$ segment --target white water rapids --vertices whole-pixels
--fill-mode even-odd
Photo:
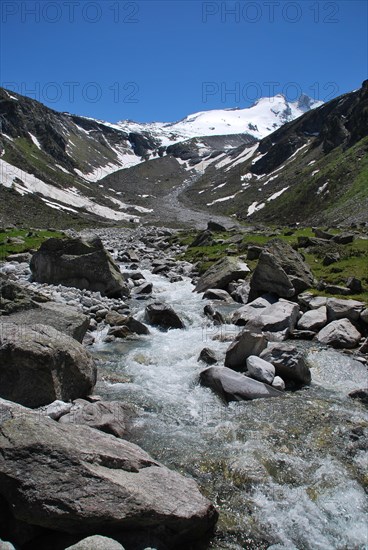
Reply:
[[[185,322],[186,328],[164,332],[150,327],[151,335],[111,344],[96,343],[94,353],[99,360],[100,376],[96,391],[105,398],[122,400],[135,406],[139,413],[130,431],[129,438],[167,466],[196,479],[203,493],[218,507],[220,514],[217,533],[207,548],[236,550],[244,548],[282,550],[362,550],[368,548],[367,497],[364,487],[367,483],[367,454],[360,435],[368,430],[368,416],[363,404],[347,397],[350,390],[367,386],[367,369],[358,362],[332,350],[318,350],[308,343],[312,375],[311,387],[277,398],[225,405],[208,389],[198,385],[198,374],[206,365],[196,362],[202,347],[211,347],[221,357],[230,343],[212,339],[217,333],[236,335],[236,327],[205,327],[202,295],[195,294],[189,279],[173,284],[163,277],[143,271],[144,277],[153,283],[154,298],[172,306]],[[134,315],[142,321],[147,301],[136,301]]]

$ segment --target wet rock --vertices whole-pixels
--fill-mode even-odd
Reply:
[[[51,403],[57,399],[66,401],[85,396],[90,394],[96,382],[96,368],[92,358],[82,345],[72,338],[46,325],[22,326],[8,323],[1,325],[0,336],[0,395],[4,398],[29,407],[38,407]]]
[[[146,282],[145,282],[134,289],[134,293],[138,295],[142,294],[147,295],[152,293],[153,285],[152,283]]]
[[[207,304],[204,308],[203,312],[205,316],[211,320],[215,325],[221,325],[225,323],[225,321],[221,313],[216,310],[209,304]]]
[[[327,310],[325,306],[308,311],[302,315],[298,322],[298,329],[303,330],[317,332],[326,325],[327,321]]]
[[[335,348],[348,348],[348,349],[356,347],[360,341],[361,335],[351,322],[347,318],[336,320],[330,323],[319,332],[316,339],[322,344],[330,345]]]
[[[260,333],[254,333],[246,329],[244,329],[234,340],[226,351],[225,360],[225,366],[235,370],[245,370],[246,364],[246,359],[250,356],[254,355],[259,356],[263,350],[267,347],[267,342],[265,336]]]
[[[173,309],[169,306],[160,302],[156,302],[147,306],[145,310],[146,316],[150,324],[158,326],[164,329],[181,329],[185,327],[183,322]]]
[[[112,310],[107,313],[105,317],[105,321],[108,325],[113,326],[122,326],[126,324],[127,318],[126,316],[120,314],[116,311]]]
[[[123,325],[123,326],[110,327],[108,331],[107,336],[109,337],[113,336],[115,338],[124,339],[130,336],[132,336],[132,332],[127,326]],[[105,341],[106,343],[106,338]]]
[[[150,332],[147,326],[143,323],[137,320],[133,317],[129,315],[126,320],[125,326],[132,332],[139,335],[146,335],[150,334]]]
[[[218,362],[216,355],[214,351],[208,348],[203,348],[200,353],[199,358],[198,356],[198,361],[202,361],[209,365],[211,365]]]
[[[348,300],[333,298],[327,298],[327,312],[328,322],[344,318],[350,319],[348,320],[352,321],[357,321],[360,315],[364,308],[364,303],[354,300]]]
[[[226,289],[229,283],[245,277],[250,271],[248,265],[233,257],[226,256],[215,263],[201,276],[195,288],[195,292],[204,292],[205,290],[217,288],[222,289]]]
[[[218,515],[208,500],[201,495],[195,482],[171,471],[153,459],[136,445],[85,426],[61,424],[49,419],[34,419],[31,415],[6,421],[0,428],[0,494],[7,503],[14,517],[28,524],[63,532],[87,534],[107,531],[111,534],[132,529],[150,532],[168,540],[172,548],[201,537],[212,531]],[[44,503],[53,503],[49,507]]]
[[[88,537],[71,546],[69,546],[64,550],[124,550],[124,547],[119,543],[113,539],[98,535],[95,535]]]
[[[247,358],[246,363],[248,372],[251,377],[252,378],[261,382],[272,385],[275,375],[275,367],[270,363],[256,356],[251,356]]]
[[[279,239],[273,239],[264,247],[259,259],[257,266],[251,277],[251,286],[250,299],[253,300],[264,293],[269,292],[283,298],[287,298],[299,294],[314,284],[314,278],[309,267],[304,261],[301,255],[297,252],[287,243]]]
[[[225,401],[228,402],[233,401],[252,400],[260,398],[278,397],[283,395],[281,392],[269,385],[258,381],[225,367],[212,366],[208,368],[200,373],[200,381],[203,386],[209,387]]]
[[[271,343],[260,355],[262,359],[273,364],[275,368],[275,374],[285,380],[290,380],[297,383],[308,384],[311,382],[311,373],[306,361],[305,354],[304,352],[289,344],[283,343]]]
[[[22,326],[28,326],[40,324],[48,325],[65,334],[75,339],[81,343],[89,327],[89,318],[73,307],[64,304],[52,302],[48,302],[43,304],[39,304],[38,307],[24,311],[19,311],[6,317],[6,322],[13,323]]]
[[[220,300],[228,303],[232,303],[233,301],[232,297],[230,295],[227,291],[220,289],[209,289],[205,291],[203,295],[203,299],[216,300]]]
[[[61,239],[51,238],[44,242],[39,249],[33,256],[30,264],[33,280],[42,283],[57,284],[100,292],[103,296],[114,297],[120,297],[129,295],[129,291],[117,265],[112,258],[104,248],[99,237],[88,240],[76,239]]]

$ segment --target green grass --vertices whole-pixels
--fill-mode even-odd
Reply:
[[[27,251],[38,249],[41,244],[46,240],[52,237],[57,238],[61,238],[65,235],[59,231],[39,230],[12,229],[5,231],[0,231],[0,261],[5,260],[9,255],[18,253],[29,252]],[[9,238],[20,238],[24,240],[24,243],[19,244],[7,242]]]
[[[306,261],[310,266],[315,277],[318,281],[322,280],[328,284],[345,286],[348,277],[355,277],[361,280],[364,291],[360,294],[352,294],[345,297],[364,301],[368,303],[368,240],[357,237],[350,245],[340,245],[332,242],[321,246],[299,250],[305,257]],[[278,233],[277,237],[287,242],[292,246],[296,247],[298,237],[303,236],[314,237],[314,233],[310,227],[294,229],[275,227],[266,228],[263,232],[253,233],[245,232],[241,242],[236,245],[228,241],[234,234],[233,232],[219,233],[214,236],[214,244],[210,246],[190,247],[198,232],[180,232],[172,239],[180,244],[187,247],[185,252],[178,257],[197,264],[200,275],[217,261],[226,255],[234,255],[245,258],[248,245],[255,245],[262,246],[272,239],[272,234]],[[339,252],[340,260],[328,266],[323,266],[323,259],[328,252]],[[246,260],[250,269],[254,270],[257,264],[257,260]],[[315,290],[314,293],[321,295],[329,295]],[[331,233],[338,234],[339,230],[331,229]],[[219,239],[225,242],[219,243]]]

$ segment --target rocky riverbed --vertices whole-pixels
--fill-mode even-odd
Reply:
[[[0,504],[8,521],[1,531],[2,538],[21,548],[46,547],[67,548],[89,535],[106,535],[116,543],[103,541],[103,549],[117,543],[128,549],[158,548],[267,549],[351,549],[366,547],[368,417],[367,412],[367,308],[357,301],[317,297],[308,293],[313,277],[298,256],[278,243],[268,246],[258,264],[258,272],[250,273],[244,261],[224,260],[201,277],[192,263],[176,260],[184,248],[172,238],[172,230],[143,227],[136,230],[104,229],[82,235],[92,243],[89,256],[100,249],[96,233],[120,270],[123,284],[106,285],[99,290],[87,288],[80,274],[87,263],[79,262],[73,273],[73,286],[64,272],[63,284],[31,281],[29,263],[8,262],[2,266],[2,341],[3,365],[26,362],[26,388],[15,382],[12,373],[0,366],[1,416]],[[33,268],[33,279],[46,278],[49,247]],[[52,367],[60,361],[61,352],[68,371]],[[83,274],[86,280],[91,269],[101,274],[96,263]],[[53,530],[63,532],[56,546]],[[44,374],[37,368],[44,356]],[[211,534],[219,512],[216,534]],[[54,473],[45,481],[45,472]]]

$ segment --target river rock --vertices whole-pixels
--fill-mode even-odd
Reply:
[[[246,277],[250,270],[247,264],[234,257],[226,256],[215,263],[201,276],[195,288],[195,292],[203,292],[208,289],[215,289],[213,288],[225,289],[229,283]]]
[[[311,373],[308,365],[306,361],[306,357],[304,352],[289,344],[283,343],[270,343],[268,347],[260,355],[261,358],[273,364],[275,368],[275,374],[285,380],[289,380],[303,384],[309,384],[311,381]]]
[[[9,420],[0,425],[0,494],[7,502],[15,518],[32,525],[63,532],[87,535],[108,531],[111,535],[115,532],[128,531],[132,529],[144,531],[148,529],[153,534],[167,540],[172,548],[201,537],[212,531],[218,515],[209,501],[201,495],[195,482],[163,466],[134,444],[111,436],[85,426],[60,424],[50,419],[34,419],[31,415],[23,418]]]
[[[363,302],[348,299],[348,300],[333,298],[327,298],[327,314],[329,322],[340,319],[345,318],[349,319],[351,321],[357,321],[359,317],[365,306]]]
[[[281,391],[284,391],[285,389],[285,383],[281,377],[277,376],[275,376],[272,383],[272,386],[277,389]]]
[[[30,264],[33,280],[42,283],[57,284],[96,291],[107,297],[120,297],[129,295],[129,290],[117,265],[109,254],[104,248],[99,238],[94,238],[90,240],[74,239],[61,239],[51,238],[44,242],[39,249],[33,256]]]
[[[308,311],[302,315],[298,322],[298,329],[317,332],[326,325],[327,321],[327,310],[325,306]]]
[[[277,302],[277,298],[269,294],[258,298],[247,304],[241,307],[234,312],[232,316],[232,322],[239,326],[244,326],[250,321],[254,320],[259,316],[260,312],[271,304]]]
[[[109,434],[122,438],[126,431],[126,419],[129,413],[129,409],[121,403],[117,401],[99,401],[95,403],[91,403],[82,399],[78,399],[73,405],[68,413],[61,416],[59,422],[65,424],[82,424]]]
[[[169,306],[165,304],[159,302],[155,302],[155,303],[148,305],[145,310],[145,313],[148,320],[152,325],[156,325],[164,329],[181,329],[185,327],[183,322],[173,309]]]
[[[98,535],[94,535],[86,538],[71,546],[69,546],[64,550],[124,550],[124,547],[119,543],[113,539]],[[0,549],[1,550],[1,545]]]
[[[113,326],[122,326],[126,324],[127,318],[126,316],[120,314],[116,311],[111,310],[107,313],[105,317],[105,321],[108,325]]]
[[[233,299],[232,298],[228,292],[222,289],[209,289],[205,291],[203,295],[203,299],[216,300],[224,301],[225,302],[229,303],[233,303]]]
[[[287,243],[279,239],[272,239],[264,248],[261,254],[256,268],[251,277],[251,282],[250,301],[264,293],[269,292],[283,298],[288,298],[298,294],[310,287],[314,285],[314,277],[309,267],[304,261],[301,255],[297,252]]]
[[[360,318],[364,323],[368,324],[368,308],[366,308],[362,310],[360,314]]]
[[[24,287],[18,283],[9,279],[6,275],[0,272],[0,315],[9,315],[16,312],[31,309],[38,307],[40,303],[44,303],[49,301],[49,298],[44,295],[43,294]]]
[[[154,284],[147,282],[145,282],[138,286],[134,289],[134,293],[138,295],[148,295],[152,293],[153,285]]]
[[[226,352],[225,361],[225,366],[235,370],[245,370],[246,364],[246,359],[250,356],[254,355],[258,356],[267,346],[267,342],[265,336],[260,333],[257,333],[244,329],[235,339],[230,345]]]
[[[327,298],[322,296],[314,296],[313,294],[306,292],[307,293],[300,294],[298,297],[298,301],[300,305],[305,307],[309,309],[318,309],[321,307],[326,306],[327,302]]]
[[[367,388],[363,388],[355,390],[349,393],[349,397],[350,397],[353,399],[358,399],[364,403],[364,404],[368,405],[368,386]]]
[[[22,326],[9,323],[0,325],[0,396],[28,407],[38,407],[51,403],[57,399],[67,401],[90,394],[96,382],[96,369],[93,359],[79,342],[47,325]]]
[[[360,341],[361,335],[351,322],[345,318],[333,321],[323,328],[317,335],[317,340],[323,344],[330,345],[335,348],[348,348],[348,349],[356,347]]]
[[[150,334],[150,332],[147,326],[143,323],[137,320],[134,317],[130,316],[125,319],[127,320],[126,321],[125,326],[132,332],[139,335],[146,335]]]
[[[296,325],[299,313],[299,305],[296,303],[281,299],[273,304],[272,304],[265,308],[260,310],[258,316],[255,316],[251,321],[247,323],[247,328],[254,330],[261,330],[268,333],[282,333],[282,339],[286,338]]]
[[[6,317],[6,322],[14,323],[23,326],[29,326],[39,324],[48,325],[65,334],[75,339],[81,343],[89,327],[89,318],[75,308],[64,304],[52,302],[48,302],[40,305],[35,308],[17,312]]]
[[[249,356],[246,361],[247,369],[250,376],[254,379],[268,384],[272,384],[275,376],[275,367],[270,363],[256,356]]]
[[[200,353],[199,358],[198,356],[198,361],[202,361],[209,365],[211,365],[215,363],[217,363],[217,359],[216,355],[214,351],[208,348],[203,348]]]
[[[223,399],[227,402],[233,401],[252,400],[260,398],[276,397],[283,396],[281,392],[271,386],[253,379],[226,367],[213,366],[206,369],[200,373],[200,381],[202,385],[210,388]]]

